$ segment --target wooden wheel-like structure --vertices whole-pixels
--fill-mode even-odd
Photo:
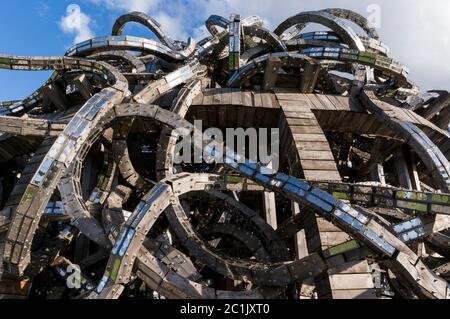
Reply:
[[[340,298],[450,298],[448,283],[450,264],[450,141],[448,133],[450,114],[448,91],[433,91],[421,96],[419,88],[407,79],[407,68],[392,59],[375,31],[361,15],[341,8],[299,13],[280,24],[273,32],[265,28],[259,16],[244,18],[234,13],[229,19],[213,15],[205,23],[211,36],[196,43],[191,37],[186,42],[170,39],[154,19],[137,11],[118,18],[110,36],[92,39],[74,46],[62,57],[25,57],[0,55],[0,68],[15,70],[54,70],[52,77],[37,91],[23,100],[0,104],[0,194],[0,262],[0,296],[15,298]],[[275,172],[226,148],[223,164],[174,164],[181,128],[189,134],[203,135],[192,123],[202,119],[203,128],[267,128],[280,130],[279,170]],[[140,23],[154,33],[159,41],[121,34],[128,22]],[[303,32],[306,26],[315,22],[329,31]],[[365,34],[358,35],[347,22],[356,23]],[[216,156],[215,151],[207,147],[207,155]],[[69,284],[76,278],[81,285]]]

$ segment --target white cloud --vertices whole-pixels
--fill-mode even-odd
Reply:
[[[410,78],[421,86],[425,90],[436,88],[450,89],[450,65],[447,58],[450,54],[450,43],[448,30],[450,30],[450,20],[447,16],[450,12],[450,2],[446,0],[423,1],[419,0],[332,0],[299,1],[281,0],[268,0],[252,1],[228,0],[218,1],[196,0],[206,4],[208,12],[216,12],[226,16],[231,12],[239,12],[243,15],[257,14],[268,20],[272,28],[277,26],[282,21],[298,12],[336,7],[351,9],[365,16],[370,14],[366,11],[371,4],[379,4],[381,11],[381,28],[378,30],[381,36],[381,40],[389,46],[391,50],[390,55],[394,58],[407,65],[411,69]]]
[[[90,2],[101,5],[106,5],[107,8],[115,10],[138,11],[147,13],[151,10],[155,8],[159,1],[157,0],[89,0]]]
[[[75,44],[93,38],[94,34],[90,27],[92,20],[89,16],[82,12],[81,8],[77,4],[72,4],[67,7],[66,14],[61,18],[60,22],[60,26],[64,33],[75,34],[74,42]]]
[[[210,36],[210,34],[206,28],[206,26],[204,25],[200,25],[194,29],[192,33],[192,37],[197,41],[199,41]]]
[[[148,13],[159,21],[171,37],[183,39],[189,34],[197,38],[202,30],[203,23],[210,14],[217,14],[228,18],[231,13],[238,13],[243,16],[258,15],[263,18],[269,28],[274,29],[278,24],[296,13],[305,11],[336,7],[346,8],[357,12],[365,16],[370,14],[366,11],[370,5],[376,4],[380,6],[381,12],[381,27],[379,31],[382,40],[391,50],[390,55],[409,67],[411,71],[410,78],[426,90],[435,88],[450,89],[450,64],[446,61],[450,53],[450,40],[448,32],[450,28],[450,20],[447,16],[450,12],[450,2],[446,0],[435,0],[431,2],[420,0],[330,0],[299,1],[285,0],[173,0],[87,0],[120,11],[129,11],[136,10]]]
[[[169,15],[163,12],[159,12],[156,16],[154,16],[155,20],[162,25],[163,29],[168,35],[177,39],[187,39],[189,36],[188,30],[182,28],[183,22],[183,16],[178,15],[174,16]]]

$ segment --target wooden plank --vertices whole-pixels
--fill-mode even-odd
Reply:
[[[344,105],[342,105],[339,99],[337,99],[335,95],[323,95],[323,97],[328,99],[333,106],[335,110],[345,110],[345,109]]]
[[[63,95],[63,93],[59,87],[55,84],[48,84],[41,89],[44,96],[48,97],[48,98],[52,103],[54,105],[59,109],[57,110],[66,110],[69,104],[69,103],[65,95],[65,91]]]
[[[359,122],[363,122],[367,119],[364,116],[360,117],[353,113],[339,112],[337,114],[334,112],[330,113],[332,114],[331,117],[332,120],[323,125],[325,126],[329,129],[337,129],[343,132],[350,132],[355,131],[355,127]],[[336,114],[335,116],[332,115]]]
[[[267,223],[274,229],[276,230],[277,228],[277,215],[276,210],[275,193],[271,192],[264,192],[263,195],[263,206]]]
[[[306,60],[306,61],[303,67],[303,72],[301,76],[300,85],[300,91],[304,93],[310,93],[314,92],[314,89],[317,83],[317,82],[321,68],[319,63],[314,61],[315,60]]]
[[[431,218],[425,222],[425,231],[429,233],[433,233],[441,231],[447,227],[447,229],[450,222],[450,216],[446,215],[439,215],[434,218],[435,219]]]
[[[272,103],[271,93],[261,93],[262,106],[266,108],[273,108]]]
[[[309,255],[306,238],[305,230],[303,228],[302,230],[298,232],[295,236],[295,245],[296,255],[297,259],[301,259]],[[297,215],[301,213],[300,207],[298,203],[294,202],[291,202],[291,207],[292,215]]]
[[[311,113],[311,109],[309,107],[305,106],[296,105],[293,105],[289,106],[281,106],[284,112],[292,112],[307,113]]]
[[[296,146],[298,151],[331,151],[329,144],[326,142],[298,142]]]
[[[253,106],[253,101],[251,92],[247,91],[243,91],[241,95],[242,99],[242,104],[246,106]]]
[[[232,93],[231,88],[226,88],[222,89],[222,103],[225,105],[231,105],[232,103]]]
[[[336,274],[329,277],[332,290],[348,290],[361,289],[374,288],[374,284],[372,280],[372,276],[369,274]]]
[[[316,126],[318,125],[318,121],[314,119],[310,119],[292,118],[287,118],[286,121],[288,125],[293,126]]]
[[[325,96],[320,94],[318,94],[314,96],[321,102],[323,107],[330,110],[336,110],[336,108],[332,102]]]
[[[319,231],[328,232],[342,232],[338,227],[329,222],[322,218],[318,217],[317,219],[316,217],[318,228],[321,230]]]
[[[254,91],[252,92],[253,100],[253,105],[256,107],[262,107],[262,101],[260,92],[256,91]]]
[[[334,290],[332,294],[334,300],[335,299],[366,299],[377,299],[376,289],[362,289],[358,290]]]
[[[320,126],[291,126],[290,128],[292,133],[295,134],[323,134],[323,131]]]
[[[310,110],[311,108],[311,103],[309,103],[306,99],[304,100],[282,100],[278,101],[279,104],[283,109],[284,110],[288,111],[291,110],[287,108],[292,107],[297,107],[306,109]]]
[[[286,93],[276,92],[275,94],[276,96],[279,101],[284,100],[289,100],[300,101],[305,100],[305,96],[303,93],[302,95],[300,91],[296,91],[299,93]]]
[[[325,249],[329,247],[338,245],[348,241],[352,238],[347,234],[341,231],[335,232],[328,232],[323,230],[319,228],[320,234],[322,245],[323,245]]]
[[[272,103],[272,107],[277,109],[281,108],[280,107],[277,97],[276,99],[276,95],[272,93],[269,94],[271,95],[269,95],[271,99]]]
[[[350,106],[349,99],[348,97],[345,97],[333,95],[327,95],[327,98],[333,103],[336,110],[346,111],[350,111],[351,110]]]
[[[264,75],[262,89],[266,91],[273,89],[277,81],[278,77],[278,73],[281,67],[281,61],[279,57],[270,56],[266,64]]]
[[[333,121],[333,122],[335,121],[331,119],[331,116],[329,111],[317,111],[314,113],[319,124],[323,130],[329,130],[329,126],[330,127],[328,124]]]
[[[385,125],[385,124],[374,117],[374,119],[375,119],[371,125],[367,128],[368,132],[374,132],[371,134],[379,134],[377,133],[381,130],[386,130],[384,129],[392,130]],[[368,114],[367,116],[369,116]]]
[[[417,123],[416,119],[411,113],[413,112],[408,112],[408,110],[403,109],[399,108],[397,111],[399,115],[400,113],[402,117],[403,118],[407,121],[413,123]]]
[[[222,105],[222,90],[220,89],[214,89],[214,93],[212,101],[212,104],[217,105]]]
[[[355,273],[363,274],[367,274],[371,272],[369,268],[368,262],[365,260],[361,261],[353,261],[348,263],[342,264],[336,267],[329,269],[328,272],[330,275],[339,273],[342,274],[357,274]]]
[[[301,160],[332,160],[334,159],[333,155],[331,151],[309,151],[299,150],[298,153]]]
[[[213,89],[209,89],[205,91],[203,95],[203,100],[202,104],[205,105],[209,105],[213,104],[213,98],[214,94],[212,90]]]
[[[323,105],[321,101],[317,98],[315,94],[306,94],[307,97],[310,101],[312,105],[311,109],[325,110],[329,109],[324,106]]]
[[[358,116],[354,116],[355,120],[351,122],[353,123],[353,129],[359,132],[363,132],[367,131],[367,130],[374,122],[378,122],[375,116],[363,117]]]
[[[334,161],[320,160],[321,161],[315,160],[301,160],[301,167],[305,170],[318,170],[323,171],[321,170],[330,171],[337,171],[337,167],[335,162]]]
[[[326,111],[320,111],[319,113],[323,115],[324,115],[320,122],[321,127],[325,128],[329,130],[335,130],[346,131],[343,127],[347,127],[351,130],[352,130],[353,122],[348,119],[350,117],[347,113],[340,111],[342,112]]]
[[[324,134],[293,134],[294,141],[297,142],[304,142],[302,141],[309,142],[328,142]]]
[[[304,174],[306,179],[316,181],[320,180],[325,181],[341,181],[341,177],[337,171],[316,170],[304,170]]]
[[[304,119],[316,119],[315,115],[311,112],[308,113],[298,112],[285,111],[284,114],[286,118]]]
[[[232,89],[231,98],[231,104],[233,105],[237,105],[239,106],[243,104],[242,96],[242,92],[238,89]]]

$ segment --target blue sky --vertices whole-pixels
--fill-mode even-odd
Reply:
[[[203,23],[210,14],[217,14],[228,17],[230,13],[239,13],[245,16],[255,14],[262,17],[269,28],[273,29],[286,18],[298,12],[333,7],[346,7],[367,16],[368,6],[375,3],[380,6],[381,22],[379,31],[383,40],[391,49],[390,55],[408,66],[411,71],[410,77],[424,89],[450,89],[450,64],[448,60],[450,53],[450,40],[448,31],[450,30],[450,1],[444,0],[427,1],[423,0],[249,0],[68,0],[11,0],[7,2],[3,0],[0,12],[0,53],[19,55],[62,55],[75,41],[93,35],[98,36],[109,35],[116,18],[125,12],[136,10],[146,12],[158,20],[170,36],[183,40],[189,35],[199,37],[204,33]],[[49,77],[49,72],[23,72],[0,70],[0,101],[20,99],[33,92]],[[81,9],[82,24],[80,28],[74,28],[63,19],[67,16],[67,9],[73,3]],[[128,26],[125,33],[142,36],[152,36],[146,30],[138,26]]]

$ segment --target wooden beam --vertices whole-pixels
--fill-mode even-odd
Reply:
[[[303,93],[313,93],[317,82],[320,71],[320,64],[308,61],[306,61],[300,82],[300,91]]]
[[[296,257],[297,259],[301,259],[309,255],[308,250],[306,239],[305,230],[303,229],[295,235],[295,243]],[[301,213],[300,210],[299,204],[295,202],[291,202],[291,207],[293,215],[297,215]]]
[[[49,84],[43,88],[43,92],[46,97],[50,100],[50,102],[60,110],[66,110],[69,105],[69,104],[65,96],[65,93],[63,94],[60,89],[55,85],[57,84]]]
[[[379,163],[372,167],[371,172],[371,178],[375,181],[380,182],[382,185],[386,185],[386,183],[384,169],[383,165]]]
[[[413,155],[407,146],[404,145],[397,149],[394,156],[395,158],[395,164],[397,169],[400,187],[408,189],[421,190],[421,186],[419,178],[415,161]]]
[[[264,192],[263,196],[264,200],[264,210],[267,223],[272,226],[275,231],[277,228],[277,219],[276,210],[275,193],[271,192]]]
[[[278,78],[278,73],[281,67],[281,60],[277,57],[270,57],[266,64],[266,68],[265,69],[263,83],[262,88],[265,92],[266,91],[272,90],[276,83]]]
[[[92,87],[87,78],[85,74],[84,74],[77,76],[74,80],[74,84],[77,88],[79,92],[86,100],[91,98],[94,92],[93,93]]]

